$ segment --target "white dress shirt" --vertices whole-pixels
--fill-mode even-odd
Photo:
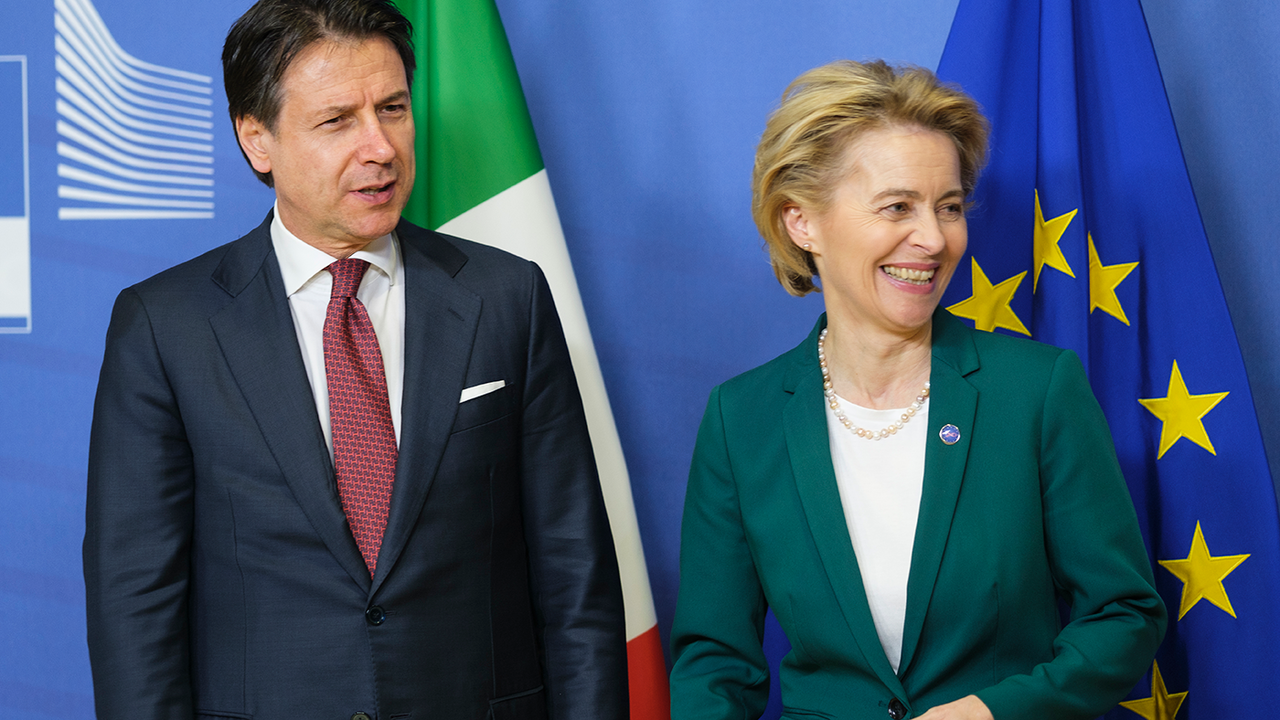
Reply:
[[[311,387],[319,420],[332,458],[333,448],[323,342],[323,329],[332,288],[332,277],[326,268],[337,259],[298,238],[283,225],[277,208],[270,228],[273,245],[279,264],[307,374]],[[356,296],[365,306],[376,334],[382,355],[392,420],[398,445],[400,439],[403,378],[405,294],[404,269],[396,239],[390,234],[373,241],[351,256],[370,262]]]
[[[827,421],[833,464],[844,514],[876,630],[885,653],[894,671],[898,670],[902,651],[908,580],[922,492],[929,403],[927,398],[924,405],[898,433],[877,441],[854,436],[827,407]],[[854,425],[876,431],[892,424],[904,413],[904,409],[882,410],[867,409],[839,398],[842,410]]]

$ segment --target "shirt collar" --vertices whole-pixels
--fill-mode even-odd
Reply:
[[[336,260],[332,256],[300,239],[283,225],[276,206],[270,228],[273,247],[279,263],[287,296],[292,296]],[[391,285],[395,285],[397,281],[398,253],[397,245],[391,233],[371,241],[366,247],[351,256],[368,261],[370,265],[386,275]]]

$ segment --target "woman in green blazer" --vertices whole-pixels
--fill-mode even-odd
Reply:
[[[757,153],[753,209],[781,283],[795,295],[812,291],[819,276],[827,311],[801,346],[714,389],[700,430],[689,479],[682,533],[681,586],[673,633],[672,720],[758,717],[766,705],[770,680],[761,645],[766,608],[771,608],[792,644],[780,670],[785,718],[1066,719],[1095,717],[1113,706],[1144,675],[1164,631],[1166,618],[1103,415],[1074,353],[1026,340],[974,331],[937,306],[967,243],[964,207],[985,156],[987,126],[973,100],[922,69],[842,62],[809,71],[794,82],[769,122]],[[1059,599],[1071,608],[1064,626]]]

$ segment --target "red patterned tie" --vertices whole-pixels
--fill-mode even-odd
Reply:
[[[373,576],[387,520],[393,480],[398,455],[382,358],[375,332],[365,307],[355,295],[367,266],[367,261],[348,258],[331,264],[328,269],[333,277],[333,287],[323,331],[325,362],[336,476],[342,506],[359,549],[369,570]]]

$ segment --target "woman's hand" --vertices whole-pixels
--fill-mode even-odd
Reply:
[[[971,695],[950,703],[932,708],[918,718],[918,720],[995,720],[985,704],[977,696]]]

